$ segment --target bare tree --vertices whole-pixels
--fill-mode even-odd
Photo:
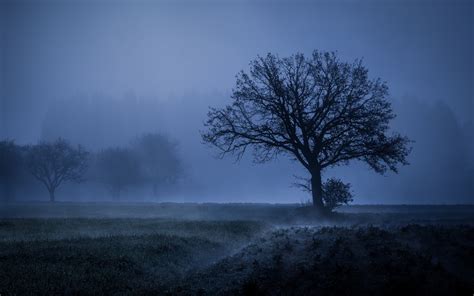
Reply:
[[[262,162],[272,159],[279,154],[286,154],[298,161],[306,168],[310,175],[313,204],[318,210],[323,210],[321,173],[327,168],[348,163],[351,159],[365,162],[378,173],[383,173],[388,169],[397,172],[397,164],[407,164],[406,158],[410,151],[408,139],[395,133],[389,134],[389,123],[395,116],[388,101],[388,86],[379,79],[372,80],[368,78],[368,71],[362,64],[361,60],[350,63],[340,61],[335,53],[314,51],[308,59],[302,54],[297,54],[287,58],[280,58],[271,54],[258,58],[250,63],[250,73],[240,72],[232,95],[232,104],[223,108],[211,108],[206,123],[207,131],[202,133],[203,140],[219,149],[222,156],[229,153],[241,157],[249,146],[253,148],[255,161]]]
[[[108,148],[98,153],[95,166],[97,180],[108,188],[114,200],[119,200],[122,192],[128,188],[143,183],[143,177],[140,171],[139,161],[134,153],[131,149],[118,147],[116,148]]]
[[[139,161],[141,173],[146,180],[146,182],[152,184],[153,195],[158,196],[158,190],[160,186],[168,186],[176,182],[177,180],[183,173],[182,165],[177,152],[178,145],[163,135],[149,133],[137,138],[133,143],[133,147]]]
[[[87,161],[88,153],[81,146],[73,147],[65,140],[60,138],[51,143],[43,142],[29,148],[27,158],[27,165],[30,171],[35,178],[45,185],[49,193],[51,203],[55,201],[55,191],[62,183],[68,181],[75,182],[79,182],[83,181],[83,176],[87,167]]]
[[[2,140],[0,143],[0,188],[4,188],[3,189],[0,196],[5,195],[5,201],[12,201],[15,194],[15,190],[21,177],[22,170],[23,166],[22,159],[21,148],[17,145],[11,140]]]

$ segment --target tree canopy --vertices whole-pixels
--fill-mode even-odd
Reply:
[[[75,182],[79,182],[83,181],[83,176],[87,168],[87,162],[88,152],[84,150],[81,146],[74,147],[64,139],[60,138],[53,142],[42,142],[36,145],[29,147],[27,158],[27,165],[32,175],[46,187],[50,195],[50,201],[55,202],[55,190],[64,182],[68,181]]]
[[[201,134],[204,141],[219,149],[221,156],[232,153],[239,159],[250,146],[253,150],[256,162],[265,162],[280,154],[286,154],[303,165],[311,175],[311,183],[314,206],[323,209],[321,173],[326,168],[348,163],[353,160],[363,161],[379,174],[390,170],[396,172],[399,164],[407,164],[406,158],[410,150],[407,138],[389,130],[389,123],[395,116],[388,100],[389,93],[387,84],[380,79],[370,79],[361,59],[350,63],[339,60],[336,53],[314,51],[308,58],[299,53],[284,59],[272,54],[258,58],[250,63],[250,72],[241,71],[237,76],[236,85],[232,93],[232,103],[224,108],[211,108],[205,125],[207,130]]]

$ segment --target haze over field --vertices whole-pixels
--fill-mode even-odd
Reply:
[[[388,83],[396,118],[392,127],[415,141],[409,159],[410,165],[402,167],[398,175],[380,176],[366,169],[366,165],[357,163],[327,171],[325,177],[336,176],[352,184],[356,203],[472,203],[474,195],[473,58],[474,46],[473,5],[471,1],[423,1],[397,2],[315,1],[244,1],[218,2],[158,1],[118,2],[100,1],[6,1],[0,3],[1,58],[0,63],[0,138],[10,138],[21,144],[36,143],[39,139],[50,140],[61,136],[94,151],[111,146],[128,144],[139,135],[150,132],[162,133],[177,141],[185,172],[180,189],[164,199],[170,201],[297,202],[310,198],[308,194],[290,186],[294,175],[305,175],[300,167],[283,157],[263,165],[253,165],[250,156],[236,163],[231,159],[214,159],[215,152],[202,144],[200,134],[208,107],[228,105],[237,72],[248,69],[248,62],[258,56],[271,52],[283,57],[299,52],[309,55],[315,49],[339,52],[341,59],[349,61],[362,57],[371,77],[380,77]],[[87,200],[88,190],[66,190]]]
[[[474,295],[474,2],[470,0],[227,0],[0,0],[0,295],[446,295]]]

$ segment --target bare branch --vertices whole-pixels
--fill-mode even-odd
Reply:
[[[388,135],[390,121],[395,117],[388,99],[388,86],[379,79],[371,80],[368,76],[368,71],[359,59],[351,63],[341,62],[334,52],[315,52],[308,58],[300,53],[283,59],[271,54],[250,62],[250,72],[239,72],[232,96],[233,104],[221,109],[211,108],[205,125],[207,129],[202,135],[203,141],[219,149],[221,156],[232,154],[239,159],[251,146],[256,161],[267,161],[280,154],[286,154],[300,162],[310,172],[320,179],[320,171],[328,167],[345,164],[352,160],[360,160],[365,162],[379,174],[389,170],[396,172],[399,164],[407,164],[406,158],[410,151],[408,139],[397,134]]]

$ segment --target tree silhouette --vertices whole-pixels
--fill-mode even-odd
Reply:
[[[15,188],[18,183],[22,173],[23,165],[21,150],[19,146],[15,144],[13,140],[2,140],[0,143],[0,184],[3,189],[0,195],[4,195],[6,201],[12,201],[15,194]]]
[[[397,164],[407,164],[406,158],[410,150],[408,146],[409,140],[395,133],[389,134],[389,123],[395,116],[388,101],[388,86],[379,79],[372,80],[368,78],[368,71],[362,64],[361,60],[350,63],[340,61],[334,52],[314,52],[308,59],[302,54],[297,54],[287,58],[280,58],[272,54],[258,58],[250,63],[250,70],[248,74],[242,71],[237,76],[236,84],[232,94],[232,104],[222,108],[211,108],[206,123],[207,131],[202,133],[203,140],[219,149],[222,156],[229,153],[241,157],[249,147],[253,148],[255,161],[264,162],[272,159],[279,154],[287,154],[302,164],[310,174],[313,205],[323,212],[322,187],[321,174],[327,168],[348,163],[351,159],[365,162],[378,173],[383,173],[388,169],[397,172]]]
[[[83,176],[87,167],[87,161],[88,153],[81,146],[73,147],[65,140],[60,138],[51,143],[43,142],[28,148],[27,165],[30,171],[35,178],[45,185],[49,193],[51,203],[55,201],[55,191],[65,181],[79,182],[83,181]]]
[[[177,179],[181,176],[183,172],[181,163],[177,151],[177,143],[175,143],[163,135],[159,134],[148,133],[143,135],[135,140],[133,143],[133,148],[140,163],[140,167],[141,173],[146,181],[152,185],[153,195],[158,196],[158,190],[160,185],[169,185],[175,183]]]
[[[112,195],[114,200],[119,200],[122,192],[128,188],[143,182],[143,177],[140,171],[140,167],[139,160],[131,149],[118,147],[116,148],[108,148],[98,153],[96,161],[96,175],[97,180],[106,186]]]
[[[328,210],[332,210],[342,205],[352,202],[353,198],[352,194],[350,190],[350,184],[343,183],[340,179],[334,178],[330,178],[324,182],[322,186],[323,198],[324,205]]]

